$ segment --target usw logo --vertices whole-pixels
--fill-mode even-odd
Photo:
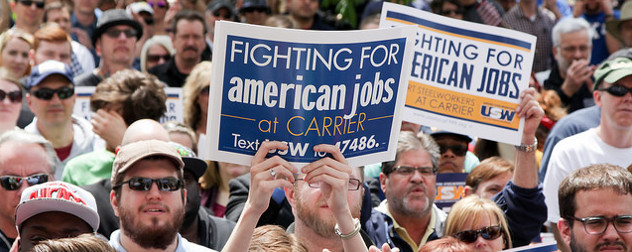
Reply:
[[[481,105],[481,115],[485,117],[488,117],[493,119],[502,120],[509,122],[513,121],[513,119],[515,114],[515,110],[509,110],[502,108],[494,107],[485,105]]]

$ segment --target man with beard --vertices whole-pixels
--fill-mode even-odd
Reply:
[[[555,145],[551,154],[543,184],[546,204],[548,208],[548,222],[557,223],[560,217],[566,218],[570,216],[560,216],[560,207],[563,202],[558,200],[558,190],[562,180],[574,171],[580,168],[595,164],[607,163],[627,168],[632,162],[632,107],[632,95],[628,94],[632,86],[632,60],[627,57],[618,57],[610,60],[603,62],[594,74],[595,80],[593,95],[595,102],[601,109],[599,126],[587,130],[581,133],[565,138]],[[553,229],[558,242],[558,247],[563,247],[564,243],[559,235],[558,229]],[[606,209],[606,205],[601,203],[600,207]]]
[[[205,35],[207,31],[204,17],[199,12],[192,10],[182,10],[175,15],[172,27],[173,34],[170,35],[172,40],[173,45],[176,52],[174,56],[166,63],[151,68],[147,71],[154,75],[171,87],[182,87],[186,78],[193,69],[202,59],[202,53],[206,46]]]
[[[625,169],[616,165],[604,164],[596,164],[575,171],[563,180],[559,188],[560,218],[557,224],[564,242],[574,252],[611,250],[612,251],[632,251],[632,210],[630,206],[632,202],[632,175]]]
[[[544,88],[555,90],[562,102],[562,106],[567,106],[569,114],[576,110],[594,105],[594,102],[590,88],[593,82],[591,77],[596,67],[590,64],[593,31],[585,20],[580,18],[568,18],[560,20],[552,29],[553,42],[553,51],[556,61],[553,65],[548,79],[544,81]]]
[[[101,59],[99,66],[91,72],[87,72],[81,75],[76,77],[75,82],[78,86],[95,86],[104,79],[123,69],[131,69],[135,59],[134,54],[137,40],[141,38],[143,31],[142,26],[123,10],[119,9],[112,9],[104,12],[98,20],[96,29],[92,35],[92,42],[97,54]]]
[[[110,201],[115,213],[120,219],[120,229],[112,233],[110,239],[110,244],[119,251],[213,251],[209,249],[190,242],[181,236],[178,231],[183,223],[187,193],[185,188],[183,171],[184,163],[175,148],[166,142],[158,140],[146,140],[132,143],[122,146],[118,152],[113,165],[112,180],[112,190],[110,194]]]

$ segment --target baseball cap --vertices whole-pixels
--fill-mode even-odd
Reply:
[[[198,158],[194,151],[187,147],[175,142],[169,142],[176,150],[181,157],[184,163],[184,170],[192,173],[199,179],[205,172],[208,166],[204,160]]]
[[[59,181],[54,181],[28,187],[22,193],[20,202],[16,209],[16,226],[19,227],[28,219],[38,214],[48,212],[62,212],[73,215],[83,220],[96,232],[99,226],[99,216],[97,210],[96,200],[91,193],[77,186],[67,183]]]
[[[152,17],[154,13],[153,9],[148,3],[143,1],[144,2],[134,2],[130,4],[126,7],[126,12],[130,15],[133,13],[137,14],[142,12],[146,12],[152,15]]]
[[[456,137],[461,139],[467,143],[469,143],[473,140],[469,136],[451,132],[442,130],[440,130],[429,134],[434,138],[447,135]]]
[[[620,32],[620,24],[625,21],[630,20],[632,20],[632,2],[628,1],[626,1],[622,6],[620,10],[620,18],[615,20],[611,20],[606,22],[606,28],[607,32],[614,36],[617,40],[622,40]]]
[[[172,145],[164,141],[156,140],[144,140],[130,143],[121,147],[117,153],[113,163],[113,167],[111,180],[113,183],[118,175],[126,171],[137,162],[147,157],[154,156],[163,156],[173,161],[176,166],[179,173],[181,173],[184,166],[184,163],[180,155]]]
[[[61,75],[67,79],[74,85],[74,81],[73,80],[74,76],[72,71],[68,65],[62,62],[54,60],[48,60],[35,66],[32,70],[26,82],[26,89],[29,90],[33,87],[36,86],[49,76],[55,74]]]
[[[143,30],[141,24],[134,20],[125,10],[119,9],[112,9],[104,12],[97,22],[97,26],[91,37],[92,41],[92,45],[95,46],[97,39],[109,28],[118,25],[128,25],[134,28],[137,32],[136,38],[139,39],[143,34]]]
[[[627,57],[620,57],[610,60],[604,61],[594,73],[595,83],[592,90],[596,90],[602,81],[605,81],[609,83],[613,83],[627,76],[632,75],[632,60]]]
[[[207,11],[215,12],[216,11],[222,8],[226,8],[232,14],[230,15],[235,15],[234,4],[229,0],[212,0],[207,6]]]

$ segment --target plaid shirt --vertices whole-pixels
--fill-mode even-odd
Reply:
[[[533,35],[537,37],[535,56],[532,71],[537,72],[544,71],[550,69],[552,56],[551,57],[553,43],[551,32],[555,22],[555,17],[550,11],[538,7],[534,22],[527,15],[526,17],[519,4],[511,8],[503,17],[503,21],[513,29]]]
[[[71,63],[70,67],[73,73],[73,76],[77,76],[81,75],[84,71],[84,70],[81,65],[77,58],[76,54],[73,51],[71,54]]]

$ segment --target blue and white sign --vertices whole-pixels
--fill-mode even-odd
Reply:
[[[331,32],[295,30],[247,25],[229,22],[220,22],[216,25],[211,86],[207,134],[211,159],[247,165],[263,141],[270,140],[284,141],[288,143],[289,150],[274,153],[299,166],[322,158],[326,154],[313,152],[313,146],[323,143],[337,145],[352,167],[394,159],[397,139],[401,121],[399,114],[402,109],[407,88],[414,27],[405,27],[365,31]]]

